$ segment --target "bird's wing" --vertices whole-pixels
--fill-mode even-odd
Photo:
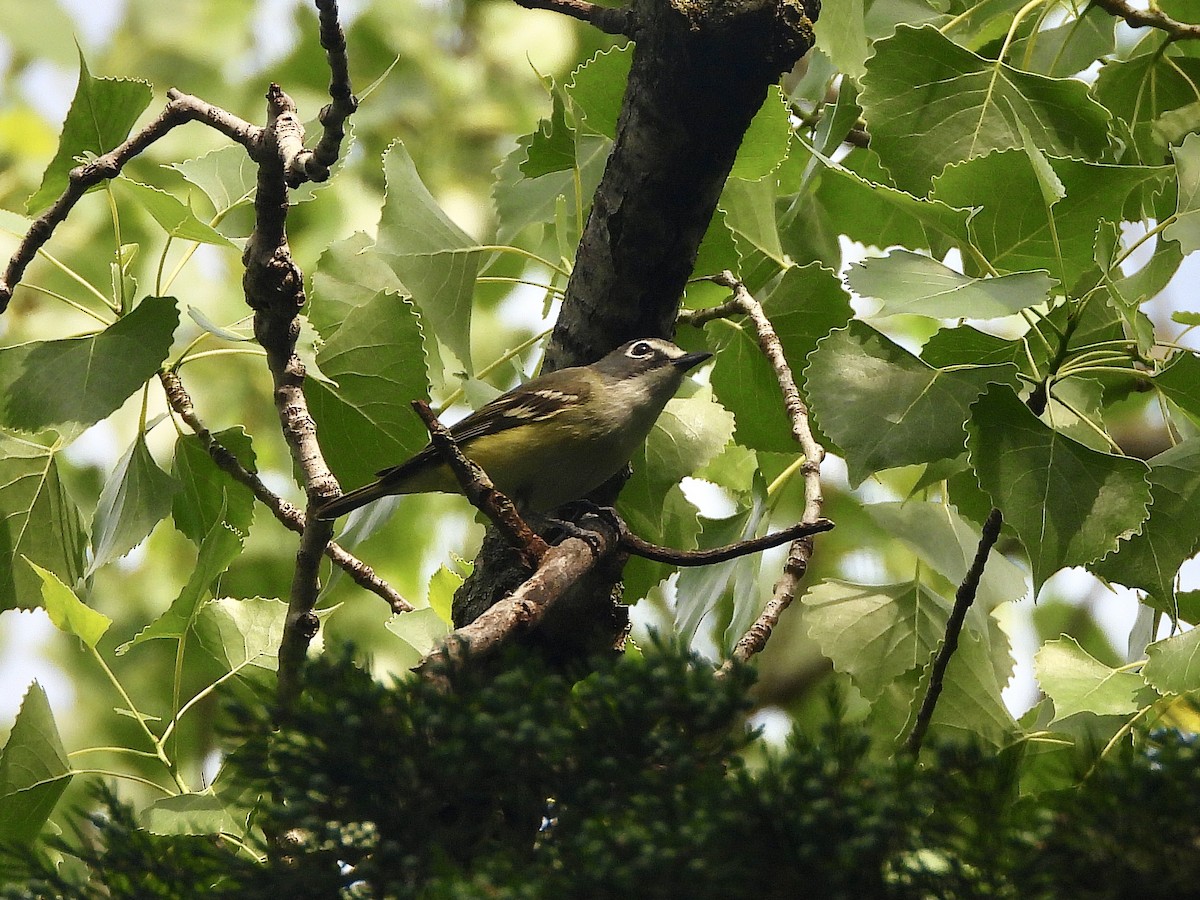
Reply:
[[[552,419],[567,407],[586,401],[591,392],[590,384],[576,376],[566,376],[563,369],[534,379],[486,404],[451,427],[450,434],[460,446],[465,447],[473,440],[482,436],[541,421]],[[402,478],[414,470],[437,459],[439,455],[432,445],[428,445],[414,456],[397,466],[387,468],[376,473],[379,478]]]

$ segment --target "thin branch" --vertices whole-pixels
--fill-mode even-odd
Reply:
[[[278,521],[291,531],[302,535],[307,518],[302,511],[270,490],[255,473],[245,468],[233,453],[216,439],[196,414],[192,400],[175,371],[164,369],[159,374],[170,406],[194,432],[215,464],[236,481],[246,486],[256,498],[266,506]],[[412,611],[414,607],[365,563],[335,542],[330,542],[325,549],[325,555],[359,586],[380,596],[397,613]]]
[[[806,406],[802,399],[786,359],[778,336],[760,304],[731,272],[725,270],[712,281],[733,290],[733,299],[718,307],[681,316],[681,320],[697,326],[715,318],[742,312],[752,320],[759,345],[774,371],[784,399],[784,405],[792,427],[792,433],[804,456],[802,468],[805,502],[801,524],[808,525],[826,521],[822,518],[823,498],[820,481],[820,469],[825,453],[813,436]],[[783,572],[761,614],[736,644],[723,672],[735,661],[744,663],[764,648],[783,613],[793,602],[797,588],[806,571],[814,549],[812,531],[791,543]]]
[[[316,439],[316,428],[303,391],[305,368],[295,349],[299,331],[299,313],[305,302],[302,273],[291,257],[285,226],[289,203],[286,175],[288,159],[301,135],[294,102],[274,83],[268,89],[268,124],[264,132],[264,152],[260,154],[254,203],[255,226],[244,251],[243,287],[247,304],[254,310],[254,334],[266,352],[274,387],[274,397],[282,432],[303,482],[310,505],[335,496],[341,491]],[[285,710],[301,691],[300,671],[310,642],[320,625],[313,611],[319,591],[320,561],[332,537],[333,524],[308,516],[301,536],[289,597],[289,606],[278,656],[278,698]]]
[[[1133,28],[1150,27],[1165,31],[1170,41],[1200,39],[1200,25],[1180,22],[1165,14],[1153,4],[1146,10],[1135,9],[1124,0],[1093,0],[1096,6],[1123,20]]]
[[[511,500],[498,490],[481,467],[464,456],[447,428],[441,424],[425,401],[415,400],[411,404],[428,429],[434,447],[454,473],[468,500],[494,523],[521,555],[528,568],[536,568],[548,551],[548,545],[540,536],[533,532],[520,516]]]
[[[998,538],[1002,523],[1002,515],[998,509],[993,508],[985,521],[975,557],[956,593],[955,602],[946,626],[944,639],[936,654],[932,665],[929,685],[912,729],[905,742],[905,749],[914,756],[918,754],[934,713],[943,685],[945,672],[958,644],[965,617],[975,598],[987,560],[988,554]]]
[[[472,622],[450,633],[416,668],[421,675],[449,687],[448,671],[461,667],[468,658],[475,658],[496,650],[515,633],[528,630],[537,624],[558,599],[616,546],[615,535],[596,530],[597,543],[595,547],[580,538],[569,538],[547,550],[538,569],[508,597],[493,605]]]
[[[339,157],[345,134],[345,123],[358,107],[358,98],[353,94],[348,68],[345,36],[339,21],[337,0],[316,0],[320,25],[320,44],[325,51],[331,74],[329,93],[332,101],[319,112],[319,121],[323,129],[322,137],[313,151],[304,151],[295,158],[289,168],[289,177],[321,183],[329,178],[330,169]]]
[[[252,158],[257,159],[262,141],[262,129],[196,97],[172,89],[167,92],[168,102],[155,119],[114,149],[70,171],[68,186],[50,207],[34,221],[12,255],[0,283],[0,313],[4,312],[28,265],[90,188],[119,174],[127,163],[176,127],[190,121],[203,122],[246,148]]]
[[[629,531],[625,523],[618,518],[620,533],[620,548],[633,555],[659,562],[686,567],[694,567],[714,564],[765,550],[803,537],[834,529],[834,523],[826,518],[810,523],[800,523],[777,532],[719,547],[697,550],[684,551],[652,544]]]
[[[588,23],[605,33],[635,38],[635,21],[632,9],[625,7],[614,8],[604,7],[586,0],[514,0],[518,5],[528,9],[538,9],[556,12]]]

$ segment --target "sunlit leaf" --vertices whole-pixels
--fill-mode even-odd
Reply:
[[[42,605],[54,625],[62,631],[80,638],[84,643],[93,649],[111,624],[110,618],[89,607],[81,601],[70,587],[65,584],[53,573],[22,557],[42,582]]]
[[[989,319],[1011,315],[1025,308],[1046,302],[1055,281],[1044,272],[1018,273],[990,278],[974,278],[963,275],[927,256],[897,249],[885,257],[868,259],[852,267],[847,277],[850,287],[860,295],[881,300],[883,305],[876,315],[914,314],[940,318],[966,318]]]
[[[211,835],[222,834],[241,835],[246,830],[234,817],[223,801],[215,795],[204,793],[187,793],[157,800],[142,812],[141,822],[148,832],[160,835]]]
[[[1150,644],[1147,648],[1148,660],[1142,671],[1145,680],[1163,695],[1171,693],[1183,694],[1200,690],[1200,628],[1193,629]]]
[[[1035,655],[1034,662],[1039,684],[1055,703],[1055,722],[1084,711],[1100,715],[1129,715],[1138,709],[1135,694],[1146,684],[1139,675],[1110,668],[1089,655],[1071,636],[1064,635],[1059,639],[1045,643]]]
[[[1164,229],[1163,235],[1166,239],[1178,242],[1184,253],[1191,253],[1200,248],[1200,134],[1193,133],[1188,135],[1181,145],[1173,149],[1178,181],[1178,190],[1175,220]]]
[[[254,598],[250,599],[217,598],[201,605],[196,617],[194,627],[201,645],[230,672],[238,673],[247,668],[256,668],[271,671],[277,670],[277,652],[282,639],[288,603],[277,599]]]
[[[26,203],[26,211],[31,214],[41,213],[68,187],[68,173],[87,155],[99,156],[117,147],[125,140],[138,117],[152,100],[152,89],[147,82],[122,79],[95,78],[91,75],[81,52],[79,58],[80,71],[76,92],[64,123],[57,152],[43,174],[41,185]]]

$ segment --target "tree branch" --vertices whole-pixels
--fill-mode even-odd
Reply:
[[[453,631],[419,663],[416,669],[420,674],[448,686],[447,673],[463,666],[469,657],[477,657],[494,651],[516,633],[528,630],[537,624],[568,589],[591,570],[616,544],[615,535],[597,530],[597,545],[594,549],[588,542],[578,538],[569,538],[547,550],[538,569],[508,597],[491,606],[472,622]]]
[[[481,466],[465,457],[447,428],[441,424],[425,401],[415,400],[411,404],[423,421],[431,436],[431,442],[457,478],[468,500],[494,523],[518,552],[529,569],[537,568],[549,548],[546,542],[530,528],[520,516],[511,500],[497,489]]]
[[[267,92],[269,122],[264,132],[264,149],[259,162],[254,208],[256,224],[243,253],[243,287],[247,303],[254,311],[254,334],[265,351],[274,384],[274,396],[283,435],[303,480],[310,506],[340,493],[339,485],[326,463],[316,438],[316,426],[309,412],[303,389],[305,368],[295,350],[299,331],[299,313],[305,302],[302,273],[291,257],[285,227],[288,208],[287,159],[303,136],[292,100],[274,83]],[[285,710],[300,691],[300,671],[308,645],[320,625],[313,611],[319,590],[319,562],[332,536],[333,524],[307,515],[297,554],[283,636],[279,650],[278,695]]]
[[[1124,0],[1092,0],[1095,4],[1112,15],[1122,19],[1133,28],[1150,27],[1165,31],[1170,41],[1200,39],[1200,25],[1180,22],[1167,15],[1153,5],[1145,10],[1135,9]]]
[[[323,130],[321,139],[313,150],[300,149],[287,163],[288,183],[294,188],[305,181],[322,182],[329,178],[331,168],[339,157],[345,134],[345,123],[358,107],[358,98],[353,94],[348,69],[345,35],[340,25],[337,0],[315,0],[319,15],[321,47],[325,50],[331,74],[329,92],[332,102],[321,109],[318,118]]]
[[[630,531],[624,521],[618,518],[620,537],[619,547],[631,554],[658,562],[687,567],[694,567],[714,564],[765,550],[799,538],[834,529],[834,523],[826,518],[809,523],[803,522],[777,532],[719,547],[686,551],[651,544]]]
[[[127,163],[176,127],[190,121],[203,122],[246,148],[251,157],[257,159],[261,146],[263,129],[190,95],[172,89],[167,92],[168,103],[154,120],[114,149],[70,171],[68,187],[44,213],[35,220],[11,257],[0,283],[0,314],[5,311],[27,267],[82,197],[95,185],[118,174]]]
[[[905,749],[914,756],[918,754],[934,713],[943,685],[945,672],[957,646],[966,615],[975,598],[990,550],[998,538],[1002,523],[1002,515],[998,509],[993,508],[985,521],[975,557],[956,593],[955,602],[946,626],[944,639],[933,660],[929,685],[912,729],[905,743]]]
[[[538,9],[556,12],[585,22],[608,34],[627,36],[634,39],[635,21],[632,9],[625,7],[616,8],[604,7],[586,0],[514,0],[518,5],[528,9]]]
[[[256,498],[266,506],[280,523],[297,534],[302,534],[306,523],[306,517],[302,511],[270,490],[255,473],[245,468],[233,453],[216,439],[196,414],[192,400],[178,376],[173,370],[163,370],[158,373],[170,406],[197,436],[216,465],[236,481],[248,487]],[[330,542],[325,549],[325,555],[357,584],[383,598],[396,613],[412,611],[414,607],[365,563],[335,542]]]
[[[805,505],[801,525],[827,521],[821,518],[823,499],[820,481],[820,469],[825,450],[816,442],[810,426],[807,407],[801,398],[778,336],[760,304],[731,272],[725,271],[712,280],[734,291],[731,300],[713,309],[681,314],[680,321],[698,326],[714,318],[743,313],[751,318],[760,348],[772,366],[783,396],[785,408],[792,425],[792,433],[804,456],[801,472],[804,480]],[[805,573],[814,549],[812,537],[813,530],[793,542],[789,550],[782,577],[774,586],[772,594],[758,618],[736,644],[730,659],[722,669],[726,671],[733,661],[745,662],[764,648],[783,613],[793,602],[798,585]]]

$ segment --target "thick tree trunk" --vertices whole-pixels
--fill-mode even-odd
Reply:
[[[682,291],[748,125],[763,103],[768,89],[810,49],[820,0],[635,0],[630,21],[635,50],[613,148],[580,244],[562,310],[548,347],[543,372],[594,361],[625,341],[642,336],[671,337]],[[583,651],[616,644],[629,621],[613,587],[618,575],[609,572],[548,613],[541,630],[560,657],[566,643]],[[507,594],[524,577],[510,569],[509,555],[495,538],[485,541],[473,575],[455,597],[454,624],[465,625]]]

